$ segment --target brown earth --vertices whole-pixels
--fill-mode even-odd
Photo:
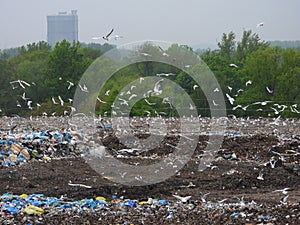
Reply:
[[[300,152],[300,141],[298,136],[284,141],[273,135],[257,134],[246,136],[225,137],[222,147],[218,154],[218,159],[211,166],[204,171],[198,171],[197,157],[206,145],[207,136],[200,136],[198,145],[193,158],[176,174],[163,182],[145,186],[125,186],[113,182],[95,172],[83,158],[65,158],[45,163],[34,160],[27,164],[19,166],[2,168],[0,180],[0,193],[8,193],[21,194],[42,193],[46,196],[54,196],[59,197],[63,195],[73,199],[94,198],[98,196],[110,197],[112,195],[123,196],[131,199],[146,200],[150,197],[169,200],[174,202],[177,200],[171,195],[176,194],[181,196],[192,195],[191,202],[200,200],[200,193],[209,193],[208,200],[215,202],[226,198],[231,202],[237,202],[236,197],[244,197],[245,201],[249,202],[253,200],[258,204],[262,204],[260,213],[276,213],[278,217],[276,224],[300,224],[300,213],[299,209],[300,195],[300,168],[299,164],[300,156],[292,153]],[[69,217],[66,212],[55,216],[44,214],[41,220],[46,224],[99,224],[100,214],[91,212]],[[192,212],[188,214],[180,214],[174,222],[162,221],[159,213],[145,224],[202,224],[200,219],[209,217]],[[225,214],[227,218],[221,216],[214,221],[210,216],[210,221],[203,219],[203,224],[246,224],[246,220],[241,219],[237,221],[231,220],[229,214]],[[287,207],[275,208],[279,203],[283,195],[272,191],[285,188],[290,187]],[[122,148],[113,135],[105,136],[103,141],[109,149],[117,150]],[[69,181],[93,186],[89,189],[67,185]],[[118,223],[111,217],[105,219],[102,215],[103,219],[101,223]],[[277,162],[275,168],[271,168],[269,161],[273,157]],[[297,216],[292,220],[285,219],[287,215],[293,214]],[[285,154],[285,161],[281,161],[277,153]],[[13,221],[20,221],[24,216],[16,215]],[[261,171],[265,180],[256,179]],[[232,153],[236,154],[237,160],[229,158]],[[139,155],[132,160],[139,161]],[[195,187],[187,187],[191,182]],[[176,138],[172,139],[176,146]],[[291,149],[296,152],[286,152]],[[245,209],[249,212],[255,209]],[[158,153],[164,150],[159,148]]]

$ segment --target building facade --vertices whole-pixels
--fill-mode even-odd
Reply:
[[[59,12],[58,14],[54,15],[48,15],[47,18],[47,42],[53,47],[55,46],[57,42],[60,42],[65,39],[67,41],[71,43],[73,43],[73,41],[77,42],[78,40],[78,21],[77,10],[72,10],[71,13],[63,12]]]

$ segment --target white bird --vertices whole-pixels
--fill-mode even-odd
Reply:
[[[270,107],[270,109],[274,110],[275,115],[278,115],[279,113],[280,112],[276,109],[272,107]]]
[[[16,104],[17,102],[17,107],[21,107],[21,105],[17,99]]]
[[[247,86],[252,84],[252,82],[253,81],[249,80],[244,84]]]
[[[232,87],[228,86],[229,91],[231,92],[232,91]]]
[[[235,109],[240,108],[244,110],[245,112],[246,110],[249,106],[250,105],[248,105],[244,107],[241,106],[243,105],[238,105],[234,107],[233,106],[232,110],[237,110]]]
[[[120,175],[123,179],[127,173],[128,172],[122,172],[124,173],[120,173]]]
[[[283,197],[280,202],[281,204],[286,205],[287,204],[287,200],[289,196],[290,195],[287,195]]]
[[[270,165],[272,169],[274,169],[276,165],[277,161],[273,158],[275,157],[273,156],[270,161]]]
[[[113,33],[114,29],[111,29],[111,31],[109,33],[102,37],[104,40],[109,41],[109,36]]]
[[[124,100],[126,99],[118,98],[118,100],[123,101],[119,104],[124,105],[125,105],[129,106],[128,101]]]
[[[159,89],[161,85],[159,84],[165,79],[160,79],[162,80],[157,81],[154,86],[153,92],[156,94],[161,94],[162,92],[162,90],[159,90]]]
[[[144,78],[142,77],[141,76],[139,80],[141,85],[142,81],[144,81]]]
[[[195,110],[197,108],[195,107],[190,103],[189,109],[191,110]]]
[[[87,188],[89,189],[93,187],[91,186],[90,186],[82,184],[75,184],[70,182],[72,181],[69,181],[68,185],[71,186],[77,186]]]
[[[136,94],[132,94],[129,98],[128,100],[131,100],[133,98],[138,96]]]
[[[168,76],[166,77],[171,76],[176,76],[176,74],[172,73],[160,73],[155,75],[160,76]]]
[[[58,98],[60,102],[61,106],[65,105],[64,104],[64,102],[61,97],[61,96],[58,96]]]
[[[259,180],[264,180],[262,171],[261,170],[257,178]]]
[[[285,195],[289,194],[288,193],[288,191],[292,190],[289,188],[286,188],[282,189],[275,190],[272,192],[280,192]]]
[[[219,92],[219,90],[220,89],[216,88],[215,87],[214,92]]]
[[[109,96],[110,90],[107,90],[105,93],[106,96]]]
[[[199,87],[196,83],[193,87],[193,91],[194,90]]]
[[[28,108],[32,110],[33,109],[31,105],[32,103],[32,101],[28,101],[27,104]]]
[[[207,196],[211,193],[202,194],[200,191],[201,197],[201,201],[205,203],[206,201]]]
[[[275,121],[268,124],[273,125],[271,124],[278,126],[279,124],[280,118],[281,116],[280,115],[274,120]]]
[[[69,81],[67,81],[69,84],[68,89],[67,87],[68,91],[73,85],[74,87],[74,83],[73,83]]]
[[[24,89],[25,89],[25,86],[22,84],[25,84],[27,86],[32,86],[30,84],[22,80],[14,80],[16,81],[11,81],[10,84],[17,83]]]
[[[147,57],[151,57],[151,55],[147,53],[143,52],[140,53],[140,54]]]
[[[242,89],[240,89],[236,92],[239,93],[245,91]]]
[[[239,67],[235,64],[232,63],[228,66],[237,68]]]
[[[151,103],[146,99],[144,99],[147,104],[150,105],[155,105],[157,103]]]
[[[215,106],[219,106],[219,104],[215,103],[214,99],[213,102],[214,107]]]
[[[262,23],[258,23],[256,26],[257,28],[260,27],[264,26],[264,22],[260,22]]]
[[[251,104],[254,105],[258,105],[259,104],[263,106],[268,105],[266,104],[270,103],[274,101],[264,101],[262,102],[256,102]]]
[[[193,196],[188,196],[182,197],[177,195],[173,195],[173,197],[177,198],[179,200],[183,203],[185,203]]]
[[[58,104],[55,100],[53,96],[51,99],[53,103],[53,104],[57,105]]]
[[[85,84],[82,86],[79,84],[78,85],[81,91],[86,92],[88,92],[88,90]]]
[[[22,93],[21,98],[25,101],[26,101],[30,98],[26,98],[26,93],[24,91],[23,94]]]
[[[104,104],[106,103],[108,103],[102,100],[98,97],[97,98],[97,99],[99,102]]]
[[[67,106],[71,108],[71,112],[76,112],[76,108],[72,106]]]
[[[270,90],[269,87],[266,87],[266,91],[267,89],[268,93],[272,94],[270,93],[273,93],[273,90]]]
[[[114,40],[117,40],[124,37],[121,35],[115,35],[113,36]]]
[[[226,93],[226,95],[231,105],[233,105],[233,104],[235,100],[235,99],[230,96],[230,95]]]

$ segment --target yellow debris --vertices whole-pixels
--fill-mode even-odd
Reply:
[[[23,199],[24,199],[28,197],[28,195],[27,194],[23,194],[19,196]]]
[[[106,201],[106,198],[101,196],[99,196],[95,198],[97,199],[95,200],[101,200]]]
[[[44,210],[43,209],[33,205],[28,205],[30,206],[27,206],[24,210],[25,213],[29,215],[36,215],[43,214],[44,212]]]

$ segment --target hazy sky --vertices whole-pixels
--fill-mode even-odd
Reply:
[[[214,45],[220,40],[222,33],[235,32],[238,40],[244,29],[250,29],[259,34],[263,40],[300,40],[300,0],[294,0],[179,0],[95,0],[0,0],[0,49],[24,45],[46,39],[47,31],[46,16],[50,14],[56,14],[61,11],[69,11],[76,9],[79,19],[79,41],[84,42],[92,42],[91,36],[102,36],[114,28],[116,34],[125,36],[112,44],[120,44],[143,40],[156,40],[169,41],[192,46],[205,43],[210,43]],[[256,24],[264,21],[264,26],[257,29]],[[99,43],[105,43],[101,39]]]

